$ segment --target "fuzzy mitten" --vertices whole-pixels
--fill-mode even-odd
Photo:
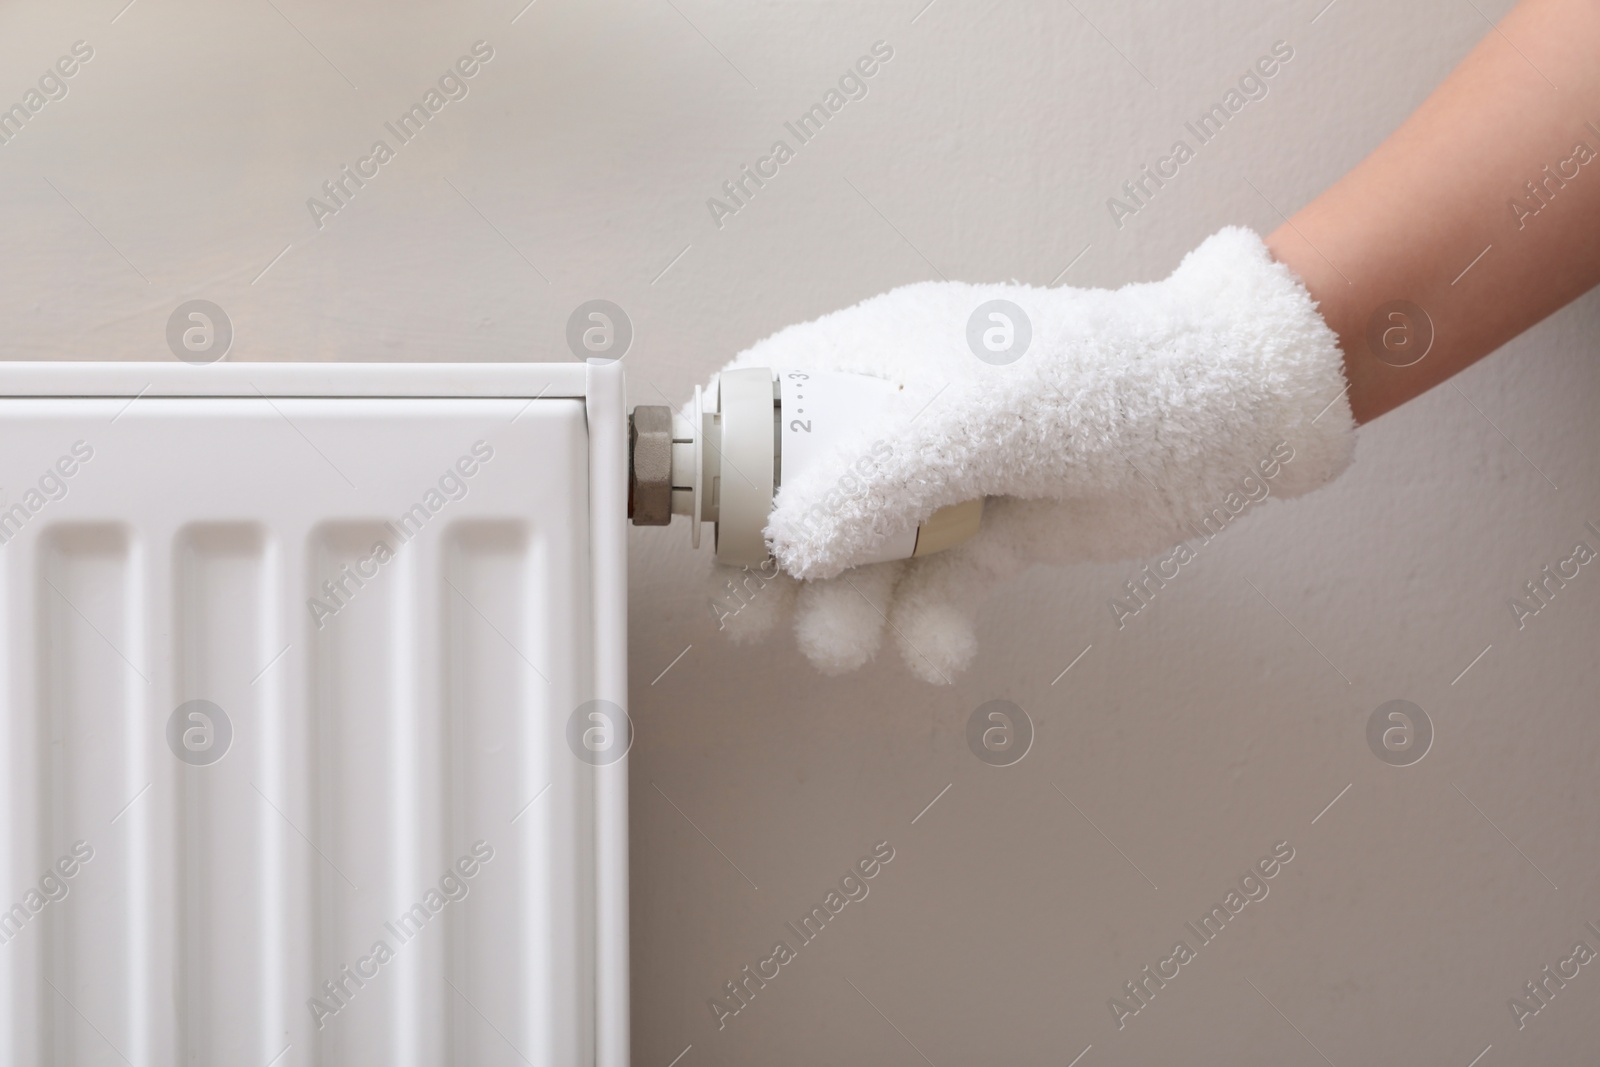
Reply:
[[[797,638],[809,659],[831,674],[871,659],[888,628],[915,675],[945,684],[974,657],[974,607],[993,586],[1029,564],[1137,559],[1203,535],[1205,517],[1269,480],[1272,495],[1295,496],[1328,482],[1350,463],[1354,430],[1337,339],[1296,277],[1247,229],[1231,226],[1206,239],[1164,280],[1108,290],[933,282],[914,283],[775,334],[740,354],[729,366],[842,371],[886,378],[902,386],[883,421],[856,429],[832,454],[782,486],[765,534],[784,574],[804,580],[794,600]],[[981,532],[966,544],[917,560],[852,568],[887,538],[914,527],[944,505],[988,497]],[[756,611],[730,625],[748,638],[769,627],[777,611]]]

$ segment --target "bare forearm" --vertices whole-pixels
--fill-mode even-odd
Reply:
[[[1358,422],[1367,422],[1452,376],[1600,282],[1600,51],[1600,5],[1590,0],[1524,0],[1463,62],[1405,123],[1356,168],[1267,238],[1268,246],[1302,278],[1343,347],[1352,410]],[[1401,367],[1426,341],[1431,320],[1431,346],[1420,362]],[[1394,304],[1399,300],[1421,308],[1427,319]]]

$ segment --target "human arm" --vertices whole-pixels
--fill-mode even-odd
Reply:
[[[1441,383],[1600,283],[1600,59],[1600,5],[1588,0],[1523,0],[1468,56],[1404,123],[1362,162],[1265,239],[1270,251],[1300,277],[1341,342],[1353,418],[1363,424]],[[1431,319],[1432,345],[1425,358],[1412,366],[1395,367],[1368,346],[1369,323],[1384,305],[1397,300],[1411,301]],[[1402,331],[1427,327],[1395,318],[1397,344],[1412,343]]]

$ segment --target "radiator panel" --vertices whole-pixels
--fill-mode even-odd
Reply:
[[[41,397],[0,399],[2,511],[23,504],[0,528],[5,786],[0,801],[0,908],[22,907],[0,931],[0,1062],[20,1064],[576,1064],[625,1062],[625,969],[616,995],[617,901],[617,780],[627,764],[594,768],[567,750],[567,715],[586,699],[623,696],[600,662],[616,663],[622,621],[606,602],[596,609],[595,544],[620,545],[621,513],[600,532],[590,520],[592,400],[532,396],[526,397]]]

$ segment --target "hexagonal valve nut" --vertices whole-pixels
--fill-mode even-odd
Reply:
[[[638,405],[630,415],[630,481],[629,488],[630,514],[633,525],[665,526],[670,524],[672,516],[672,448],[673,420],[671,408],[663,405]]]

